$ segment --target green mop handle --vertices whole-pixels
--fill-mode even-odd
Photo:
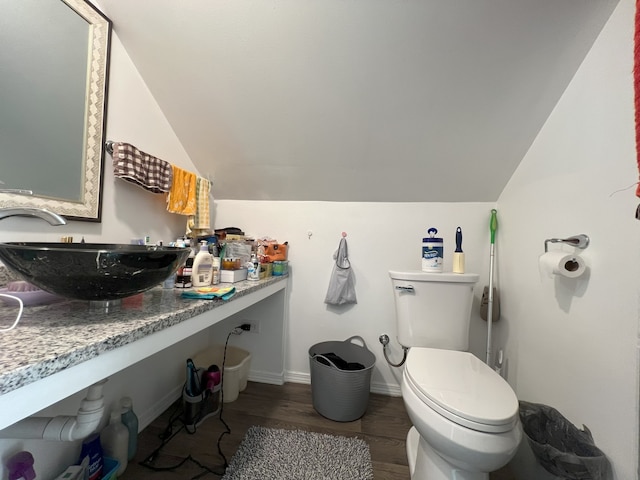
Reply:
[[[497,212],[496,208],[491,210],[490,224],[491,244],[495,244],[495,236],[498,224],[497,219]]]
[[[491,209],[490,226],[490,235],[491,239],[490,248],[490,264],[487,312],[487,333],[486,356],[486,364],[491,366],[492,346],[492,333],[493,311],[493,307],[494,297],[493,293],[494,277],[494,264],[495,242],[495,236],[497,228],[497,209]]]

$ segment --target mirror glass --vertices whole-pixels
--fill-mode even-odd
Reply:
[[[0,128],[0,188],[30,190],[34,195],[28,196],[0,192],[0,206],[35,206],[48,209],[73,220],[100,221],[104,144],[104,132],[111,22],[85,0],[0,0]]]

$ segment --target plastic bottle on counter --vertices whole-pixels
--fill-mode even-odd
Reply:
[[[259,260],[256,254],[252,254],[250,263],[248,266],[247,279],[253,281],[258,281],[259,279],[260,265]]]
[[[109,424],[103,429],[100,435],[103,450],[105,455],[118,461],[120,465],[116,473],[118,477],[126,470],[128,463],[129,429],[123,424],[121,418],[121,408],[112,410]]]
[[[193,249],[192,249],[184,265],[178,269],[176,280],[176,288],[192,288],[192,273],[195,256]]]
[[[429,236],[422,239],[422,259],[421,263],[422,271],[429,272],[443,272],[443,239],[435,236],[438,232],[437,228],[430,227],[427,232]]]
[[[196,256],[193,264],[192,281],[193,287],[211,286],[213,262],[213,257],[209,252],[208,245],[206,241],[201,242],[200,250]]]
[[[172,289],[176,287],[176,281],[177,275],[173,274],[163,281],[162,287],[165,289]]]
[[[221,261],[220,257],[213,256],[212,275],[212,285],[216,285],[220,283],[220,277]]]
[[[137,441],[138,437],[139,421],[137,416],[133,410],[133,405],[131,397],[123,397],[120,402],[121,408],[122,406],[121,420],[124,426],[127,427],[129,433],[128,450],[127,458],[130,462],[134,458],[137,450]]]

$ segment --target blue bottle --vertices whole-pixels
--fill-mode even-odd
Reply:
[[[129,397],[123,397],[120,402],[122,409],[122,413],[121,418],[122,422],[127,428],[129,432],[128,453],[128,460],[131,461],[135,456],[137,449],[137,439],[138,435],[139,421],[136,414],[134,413],[132,405],[132,399]]]

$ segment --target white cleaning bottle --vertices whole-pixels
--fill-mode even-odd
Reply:
[[[193,265],[192,278],[192,285],[195,287],[211,286],[212,277],[213,257],[209,252],[208,246],[206,241],[201,241],[200,250],[195,257]]]
[[[117,473],[118,477],[126,470],[128,463],[128,453],[129,431],[125,425],[121,422],[121,410],[118,408],[112,411],[109,424],[103,429],[100,435],[100,440],[105,455],[117,460],[120,464]]]

